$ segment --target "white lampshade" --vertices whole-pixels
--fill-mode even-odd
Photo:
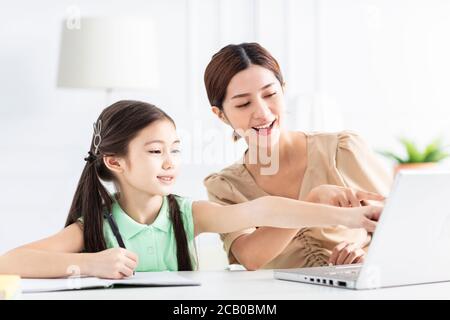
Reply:
[[[64,23],[61,41],[58,81],[58,86],[63,87],[85,88],[120,89],[145,89],[158,87],[157,41],[155,29],[151,20],[143,18],[134,17],[132,18],[81,18],[79,28],[70,28]]]

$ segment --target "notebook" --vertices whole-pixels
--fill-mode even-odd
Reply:
[[[164,271],[166,272],[137,272],[134,276],[127,278],[118,280],[102,279],[94,277],[74,277],[55,279],[22,279],[21,282],[22,293],[30,293],[86,289],[101,288],[110,288],[118,286],[146,286],[150,287],[167,286],[197,286],[201,284],[196,281],[183,277],[176,273]]]

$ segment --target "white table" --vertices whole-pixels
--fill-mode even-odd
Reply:
[[[273,279],[273,270],[261,270],[259,271],[210,271],[178,272],[181,275],[201,282],[201,286],[178,287],[116,288],[110,289],[80,290],[44,293],[22,294],[18,299],[105,299],[109,300],[114,299],[191,299],[195,300],[218,299],[226,300],[231,299],[249,299],[253,300],[264,299],[450,299],[450,282],[439,283],[372,290],[363,290],[359,291],[277,280]]]

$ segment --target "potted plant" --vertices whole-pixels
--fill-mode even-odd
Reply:
[[[400,170],[411,169],[416,169],[427,168],[435,166],[438,162],[450,156],[445,150],[449,146],[444,146],[441,138],[436,139],[425,147],[423,151],[420,151],[416,144],[412,141],[403,137],[400,141],[405,149],[407,154],[406,158],[402,157],[389,151],[385,151],[379,152],[383,155],[389,158],[394,160],[397,164],[394,169],[394,175]]]

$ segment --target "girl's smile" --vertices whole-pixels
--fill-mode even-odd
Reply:
[[[174,176],[165,175],[163,176],[157,176],[158,180],[163,184],[167,185],[171,185],[174,182],[175,178]]]

